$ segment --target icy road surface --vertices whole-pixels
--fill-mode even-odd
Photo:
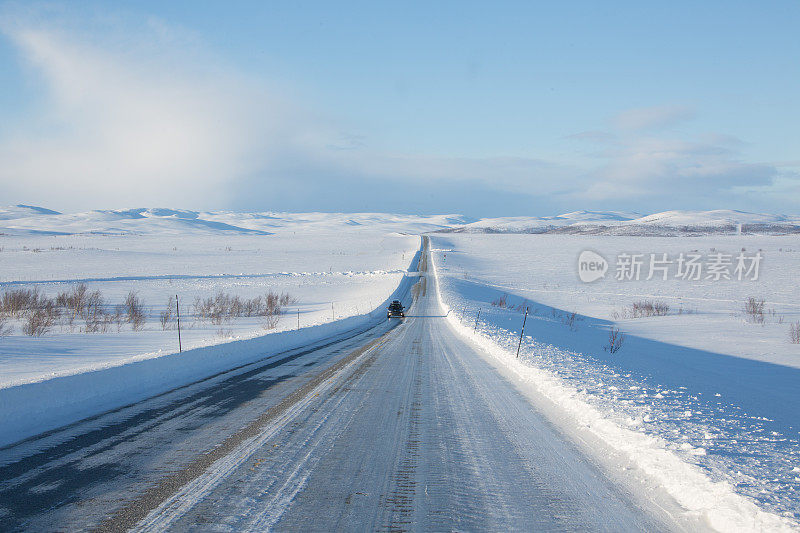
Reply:
[[[372,330],[305,350],[275,355],[262,361],[0,451],[0,530],[165,530],[177,531],[350,530],[661,530],[670,528],[637,504],[564,438],[470,346],[453,332],[442,317],[423,258],[421,275],[406,321],[392,320]]]

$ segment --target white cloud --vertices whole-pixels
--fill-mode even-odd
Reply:
[[[2,30],[46,87],[46,99],[39,103],[26,128],[0,132],[0,179],[6,192],[22,198],[30,195],[55,205],[70,206],[77,204],[112,205],[166,204],[203,205],[225,203],[226,180],[258,171],[285,145],[299,136],[295,126],[303,119],[290,105],[257,85],[193,56],[191,47],[177,42],[164,26],[151,21],[132,36],[128,30],[99,43],[80,31],[29,15],[3,18]]]
[[[747,144],[733,136],[715,133],[702,135],[696,139],[676,138],[675,134],[665,134],[659,130],[693,117],[694,111],[680,106],[657,106],[626,111],[614,117],[610,131],[596,131],[569,137],[595,145],[599,151],[591,153],[594,162],[601,161],[600,165],[587,171],[585,175],[587,186],[575,196],[585,201],[660,202],[665,207],[677,207],[689,203],[696,206],[719,207],[723,196],[729,201],[735,201],[737,192],[746,187],[769,188],[780,174],[776,166],[766,163],[745,162],[742,151]]]
[[[689,196],[710,200],[715,192],[728,191],[741,186],[769,186],[778,173],[772,165],[742,162],[737,153],[722,145],[664,139],[644,138],[631,141],[615,150],[606,153],[607,164],[592,172],[591,186],[582,195],[588,198],[597,199],[626,198],[631,199],[653,197],[665,195],[677,203]]]
[[[630,109],[620,113],[615,117],[614,122],[617,128],[624,131],[635,132],[663,129],[694,118],[695,114],[694,110],[685,106],[674,105],[672,106],[656,106]]]

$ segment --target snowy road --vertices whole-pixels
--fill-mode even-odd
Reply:
[[[0,451],[0,530],[32,529],[169,530],[177,531],[348,530],[660,530],[668,528],[642,509],[562,436],[468,344],[453,332],[442,317],[434,290],[435,281],[423,271],[408,317],[329,345],[281,355]]]

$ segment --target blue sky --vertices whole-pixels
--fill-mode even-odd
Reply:
[[[542,215],[581,209],[642,211],[731,208],[796,213],[800,200],[800,39],[800,2],[435,2],[136,2],[5,3],[0,10],[0,182],[8,195],[4,202],[41,203],[56,209],[158,205],[212,209],[357,211],[460,212],[473,216]]]

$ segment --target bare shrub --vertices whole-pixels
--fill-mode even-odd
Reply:
[[[21,318],[26,312],[33,311],[39,307],[40,301],[44,298],[36,288],[32,289],[24,289],[15,289],[5,292],[0,300],[0,312],[10,317]]]
[[[280,314],[281,310],[280,301],[280,295],[271,291],[269,291],[265,296],[265,305],[261,316],[272,316]]]
[[[257,298],[249,299],[244,301],[244,308],[243,310],[244,316],[250,317],[259,315],[264,304],[261,296],[255,297]]]
[[[790,342],[793,344],[800,344],[800,322],[797,322],[790,324]]]
[[[219,291],[215,296],[204,299],[196,297],[194,305],[195,315],[202,319],[208,319],[214,324],[218,325],[233,318],[242,316],[248,306],[237,296],[233,296]]]
[[[613,327],[609,330],[608,345],[603,346],[604,350],[609,352],[609,353],[613,354],[619,351],[624,343],[625,337],[618,327]]]
[[[126,314],[124,305],[119,304],[115,306],[114,313],[112,319],[117,328],[117,332],[120,332],[125,321]]]
[[[194,298],[193,313],[195,317],[201,320],[209,320],[212,324],[219,325],[226,323],[233,319],[244,316],[249,317],[265,317],[265,328],[272,329],[277,325],[277,317],[283,313],[283,308],[288,305],[297,301],[287,293],[278,293],[270,291],[263,296],[258,296],[254,298],[245,299],[219,291],[216,295],[204,299],[199,297]]]
[[[39,336],[48,332],[54,325],[69,326],[69,331],[73,331],[74,321],[80,318],[85,324],[83,330],[87,333],[106,333],[115,322],[121,323],[123,315],[127,322],[132,323],[136,331],[142,328],[145,318],[142,302],[135,298],[130,301],[130,293],[124,305],[117,307],[116,312],[110,312],[100,290],[89,291],[85,284],[80,283],[68,290],[58,293],[55,298],[50,298],[36,289],[17,289],[5,292],[0,298],[0,315],[10,318],[23,319],[23,330],[25,334]]]
[[[654,304],[654,312],[655,316],[665,316],[669,314],[670,306],[664,302],[656,301]]]
[[[503,294],[500,298],[496,299],[491,302],[491,305],[494,306],[502,308],[507,308],[508,306],[508,296],[507,294]]]
[[[633,302],[629,311],[629,316],[632,318],[636,318],[658,316],[666,316],[669,312],[670,306],[664,302],[649,300],[640,300],[642,301]]]
[[[167,330],[171,326],[172,322],[175,317],[175,311],[176,307],[175,296],[170,295],[167,302],[165,311],[160,312],[160,321],[162,330]]]
[[[57,305],[63,308],[67,311],[67,318],[70,324],[75,319],[79,317],[85,317],[85,311],[87,304],[87,294],[88,290],[85,284],[81,283],[74,287],[69,291],[62,292],[58,294],[55,300]]]
[[[144,310],[144,305],[135,291],[130,291],[126,297],[123,305],[125,310],[126,320],[131,326],[134,331],[138,331],[142,329],[146,321],[146,316]]]
[[[276,328],[279,321],[281,315],[277,314],[274,314],[272,315],[265,315],[263,323],[264,329],[270,330]]]
[[[562,318],[562,322],[569,327],[570,331],[574,331],[578,328],[575,323],[577,317],[577,313],[578,312],[574,311],[570,313],[569,312]]]
[[[535,314],[535,310],[533,310],[529,308],[527,300],[524,300],[522,303],[515,306],[511,306],[511,308],[521,313],[524,313],[527,308],[530,314]]]
[[[85,322],[85,333],[103,333],[107,332],[112,320],[104,310],[105,302],[101,292],[96,290],[84,295],[83,310],[82,314]]]
[[[23,324],[23,333],[30,336],[42,336],[51,328],[55,320],[54,316],[45,309],[37,309],[30,313],[29,313]]]
[[[764,324],[764,309],[765,303],[764,299],[759,299],[751,297],[745,302],[744,311],[747,319],[753,323]]]

